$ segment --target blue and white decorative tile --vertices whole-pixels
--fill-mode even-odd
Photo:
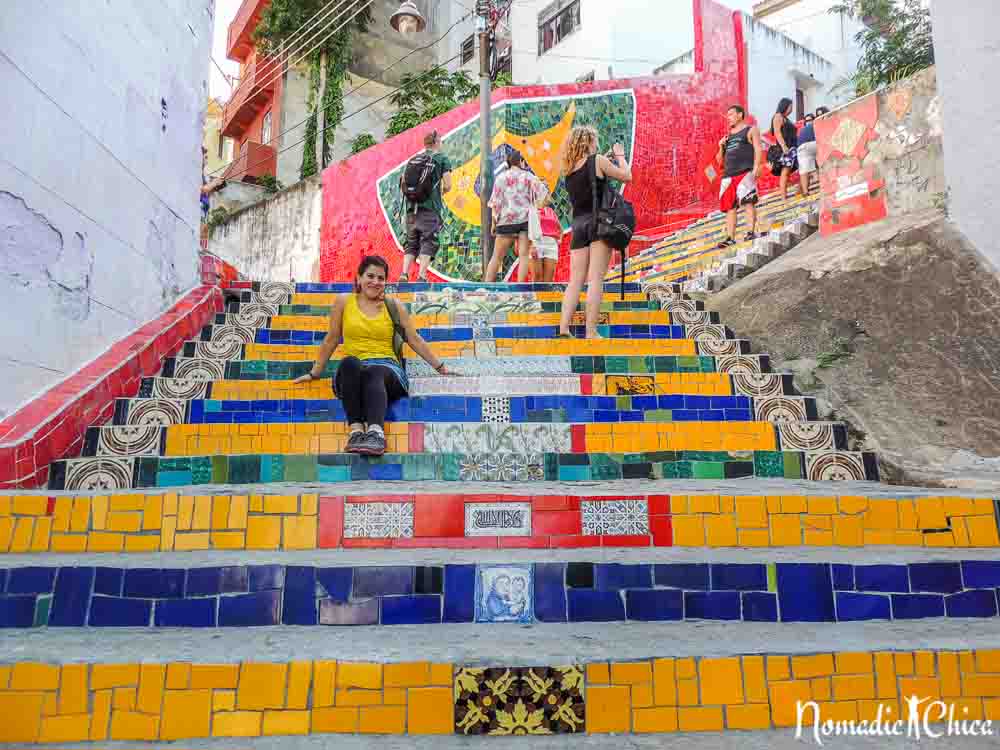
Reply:
[[[489,423],[505,424],[511,422],[511,414],[510,399],[505,397],[484,397],[482,400],[482,422]]]
[[[345,503],[344,536],[348,538],[412,538],[414,534],[413,513],[413,503]]]
[[[641,535],[649,533],[648,507],[647,500],[581,501],[582,533],[586,535]]]
[[[479,623],[530,623],[534,621],[533,603],[534,599],[532,568],[531,564],[521,565],[477,565],[475,621]]]
[[[467,502],[464,507],[464,533],[465,537],[502,536],[531,536],[531,502],[501,502],[495,503]],[[480,469],[484,477],[483,481],[490,481],[486,476],[490,468],[488,465]],[[484,463],[488,464],[489,459],[484,455]]]

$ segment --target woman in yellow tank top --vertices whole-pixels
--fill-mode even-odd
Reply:
[[[297,379],[294,383],[303,383],[320,378],[337,347],[342,346],[344,356],[339,365],[334,380],[334,390],[341,401],[348,418],[350,434],[345,451],[367,455],[382,455],[385,451],[384,419],[389,404],[407,395],[409,384],[404,368],[394,349],[394,325],[387,306],[385,287],[389,269],[385,260],[377,256],[366,256],[358,269],[354,293],[337,296],[331,311],[329,331],[320,346],[316,362],[309,373]],[[405,306],[394,302],[406,343],[441,375],[450,374],[415,328]]]

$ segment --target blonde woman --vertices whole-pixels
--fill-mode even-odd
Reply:
[[[600,338],[597,329],[604,284],[612,251],[609,245],[594,236],[595,226],[592,184],[596,173],[598,199],[607,187],[608,178],[625,183],[632,182],[632,171],[626,160],[622,144],[615,144],[612,151],[614,161],[603,155],[598,155],[599,146],[597,130],[589,126],[573,127],[563,152],[562,169],[573,212],[570,277],[563,300],[559,333],[562,338],[572,337],[570,327],[584,284],[588,286],[586,306],[586,339]]]

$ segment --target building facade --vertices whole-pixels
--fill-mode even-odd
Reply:
[[[206,152],[205,175],[218,173],[226,167],[232,159],[233,149],[232,141],[222,135],[223,106],[217,99],[210,97],[207,102],[205,116],[203,146]]]
[[[51,3],[41,13],[35,0],[5,0],[0,6],[3,54],[0,58],[0,82],[6,115],[0,133],[0,223],[5,235],[0,244],[0,317],[10,322],[0,327],[0,383],[0,417],[58,382],[173,305],[179,297],[199,283],[199,192],[201,187],[203,123],[214,10],[212,0],[174,0],[168,3],[89,3],[84,14],[77,3]]]
[[[240,63],[240,80],[224,108],[222,134],[234,141],[235,158],[222,177],[252,182],[267,174],[275,175],[285,186],[299,182],[308,109],[309,85],[305,55],[320,37],[305,37],[308,41],[286,61],[278,63],[261,57],[253,42],[253,34],[270,0],[244,0],[228,31],[228,58]],[[371,7],[373,20],[367,32],[355,40],[349,79],[344,84],[345,119],[335,132],[333,159],[338,160],[349,156],[353,139],[362,133],[371,133],[378,141],[384,138],[386,126],[394,110],[386,97],[405,73],[425,70],[443,59],[440,44],[420,49],[434,41],[464,12],[449,0],[418,0],[417,4],[429,22],[424,32],[405,38],[390,27],[389,19],[399,6],[398,0],[376,0]]]

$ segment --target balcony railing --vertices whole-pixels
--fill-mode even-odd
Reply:
[[[241,153],[239,157],[234,160],[223,175],[223,179],[228,180],[253,182],[265,175],[276,175],[277,167],[277,150],[273,147],[254,142],[247,142],[246,147]]]
[[[271,0],[244,0],[236,16],[229,27],[228,32],[227,56],[234,61],[244,61],[253,47],[252,36],[262,12],[270,4]]]
[[[243,79],[223,109],[222,128],[221,135],[239,139],[245,128],[253,119],[257,112],[268,104],[274,91],[282,69],[282,63],[276,63],[269,59],[264,59],[245,67]]]

